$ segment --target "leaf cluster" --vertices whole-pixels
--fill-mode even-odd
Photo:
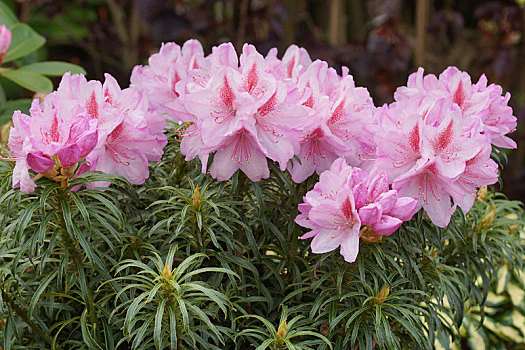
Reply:
[[[218,182],[200,172],[201,166],[197,160],[186,162],[179,152],[177,125],[168,131],[169,142],[163,160],[150,166],[151,176],[143,186],[133,186],[121,177],[96,173],[86,173],[72,180],[65,190],[50,180],[40,178],[38,191],[27,195],[10,188],[11,164],[0,162],[0,281],[3,348],[104,349],[432,349],[437,342],[448,348],[461,343],[461,324],[475,311],[479,316],[476,320],[480,325],[485,317],[485,307],[499,267],[504,265],[513,273],[523,271],[524,242],[519,240],[519,231],[523,226],[521,205],[490,191],[478,199],[467,216],[457,211],[447,229],[436,228],[421,211],[393,235],[383,238],[381,243],[361,243],[357,261],[351,265],[345,262],[337,251],[320,255],[312,254],[308,242],[299,238],[305,231],[293,222],[302,196],[315,184],[315,177],[302,184],[295,184],[273,164],[270,178],[254,184],[240,173],[225,182]],[[105,189],[95,187],[108,181],[112,185]]]

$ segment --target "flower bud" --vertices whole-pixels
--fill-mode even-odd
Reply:
[[[194,207],[198,207],[201,201],[201,195],[199,190],[199,186],[197,184],[192,197],[192,202]]]
[[[494,222],[496,210],[496,206],[495,205],[492,209],[492,210],[489,211],[490,207],[487,208],[487,212],[485,216],[482,220],[482,224],[485,228],[490,227],[490,225]]]
[[[287,323],[286,318],[279,326],[276,335],[276,339],[279,340],[283,340],[286,338],[287,334]]]
[[[359,236],[362,241],[366,243],[381,243],[382,241],[382,235],[378,235],[371,227],[367,226],[363,226],[360,231]]]
[[[4,25],[0,25],[0,64],[1,64],[9,48],[11,41],[11,31]]]
[[[161,277],[166,280],[171,280],[173,276],[172,272],[168,264],[166,262],[165,265],[161,274]]]
[[[487,186],[480,187],[477,193],[477,198],[480,200],[484,200],[487,196],[488,189]]]
[[[377,295],[375,299],[378,304],[382,304],[385,301],[389,294],[390,290],[388,286],[385,286]]]

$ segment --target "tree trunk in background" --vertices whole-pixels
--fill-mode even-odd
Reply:
[[[237,50],[242,50],[242,47],[245,41],[248,12],[250,3],[250,0],[242,0],[240,1],[239,12],[239,17],[237,35],[236,45],[235,46]]]
[[[281,48],[282,50],[295,42],[295,35],[297,18],[297,14],[299,5],[297,0],[285,0],[284,3],[286,9],[286,13],[287,17],[283,25],[284,30],[284,34],[282,39]]]
[[[416,7],[416,40],[414,50],[415,64],[417,67],[424,66],[425,57],[425,45],[426,29],[429,16],[429,6],[430,8],[429,0],[417,0]]]
[[[518,119],[518,131],[513,138],[518,144],[518,148],[513,153],[513,161],[511,161],[513,168],[513,176],[515,179],[519,179],[520,174],[523,170],[523,166],[525,159],[525,148],[523,142],[525,139],[525,128],[519,125],[520,121]],[[525,98],[525,64],[518,64],[518,69],[517,75],[520,81],[519,88],[515,95]],[[520,53],[518,53],[518,57],[525,57],[525,24],[522,28],[521,43]],[[525,23],[525,6],[522,9],[522,18]]]
[[[348,3],[348,15],[347,19],[348,23],[347,27],[348,29],[348,41],[353,42],[362,42],[366,40],[367,33],[367,29],[364,6],[364,2],[360,0],[349,0]]]
[[[346,42],[345,17],[345,13],[342,0],[330,0],[330,15],[328,27],[328,40],[330,44],[335,46],[343,44]]]

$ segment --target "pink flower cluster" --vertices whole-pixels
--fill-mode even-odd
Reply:
[[[104,84],[97,81],[87,81],[83,75],[71,75],[67,73],[63,77],[59,87],[55,92],[46,96],[43,101],[33,100],[29,116],[16,111],[13,116],[14,125],[11,130],[8,145],[13,156],[10,160],[16,161],[13,177],[13,187],[19,187],[24,192],[32,192],[37,186],[27,170],[31,169],[42,176],[67,184],[68,179],[74,175],[91,170],[120,175],[128,179],[132,184],[142,184],[148,176],[148,162],[160,160],[167,140],[163,132],[165,125],[164,117],[150,112],[147,100],[142,92],[133,88],[121,89],[113,77],[107,75]],[[79,165],[82,160],[86,161]]]
[[[410,220],[416,211],[418,201],[416,197],[401,197],[396,190],[389,189],[388,177],[386,173],[373,168],[370,174],[361,169],[348,166],[343,158],[339,158],[332,163],[331,168],[321,174],[319,182],[304,196],[304,203],[299,205],[300,214],[295,218],[296,223],[312,230],[301,237],[302,239],[313,238],[311,245],[312,253],[325,253],[340,247],[340,251],[347,262],[354,262],[357,256],[359,248],[359,238],[365,225],[369,227],[377,234],[382,236],[394,233],[404,221]]]
[[[205,172],[209,156],[214,153],[210,174],[219,181],[227,180],[240,168],[253,182],[269,176],[267,158],[278,163],[282,170],[289,169],[294,181],[302,182],[316,171],[320,173],[328,168],[337,157],[344,157],[352,166],[361,166],[375,154],[373,135],[367,127],[373,126],[373,112],[375,108],[366,88],[356,87],[346,68],[340,76],[325,62],[319,60],[312,62],[306,50],[291,45],[281,59],[277,59],[277,49],[272,49],[265,58],[251,45],[245,44],[239,59],[231,43],[214,47],[210,55],[204,56],[202,48],[196,40],[190,40],[181,47],[173,43],[164,44],[159,53],[151,56],[148,66],[135,68],[131,77],[132,85],[144,91],[152,102],[151,109],[165,114],[174,121],[188,123],[181,144],[181,151],[188,161],[199,156]]]
[[[184,125],[180,149],[187,161],[199,156],[205,173],[211,155],[210,175],[223,182],[240,169],[254,182],[269,177],[268,160],[278,163],[281,170],[288,170],[295,182],[302,182],[315,172],[321,174],[332,166],[331,171],[343,174],[336,195],[325,191],[323,182],[332,175],[323,175],[314,192],[326,194],[326,207],[336,211],[330,215],[325,209],[315,209],[318,203],[311,202],[312,194],[306,196],[300,223],[312,229],[316,237],[336,214],[346,215],[359,228],[362,223],[380,235],[390,234],[413,213],[403,201],[391,201],[384,205],[373,196],[361,202],[361,187],[372,188],[380,181],[381,193],[394,193],[401,198],[419,198],[417,208],[424,208],[433,223],[441,227],[446,226],[457,205],[467,213],[473,205],[477,188],[497,181],[498,166],[490,157],[492,146],[515,149],[516,143],[506,136],[516,128],[516,120],[508,103],[511,94],[502,95],[501,86],[488,83],[484,75],[474,85],[468,74],[453,67],[447,69],[439,76],[425,75],[422,68],[408,78],[408,85],[397,89],[394,103],[376,109],[366,88],[357,87],[345,66],[340,75],[324,61],[312,61],[306,50],[292,44],[280,59],[275,48],[263,57],[252,45],[244,44],[240,58],[231,43],[216,46],[208,56],[198,41],[190,39],[181,47],[174,43],[163,44],[159,53],[150,56],[148,65],[134,67],[131,78],[131,87],[123,90],[109,74],[104,83],[88,81],[82,76],[65,74],[57,91],[46,97],[42,103],[34,101],[29,117],[16,111],[9,146],[17,162],[13,176],[15,186],[26,192],[32,191],[36,185],[29,175],[29,169],[55,180],[64,181],[76,173],[92,170],[121,175],[134,184],[143,183],[148,176],[148,162],[160,160],[166,140],[163,130],[167,118]],[[325,242],[327,247],[314,243],[316,252],[341,243],[343,235],[334,235],[330,245],[322,235],[313,242]],[[325,222],[318,215],[324,210]],[[372,175],[354,167],[372,171]],[[399,210],[408,210],[404,217]],[[315,219],[310,218],[310,208]]]
[[[483,186],[495,183],[498,177],[497,164],[490,159],[491,144],[507,148],[515,148],[517,144],[505,135],[516,128],[516,119],[512,114],[512,109],[507,105],[510,95],[501,96],[502,88],[494,84],[487,86],[487,79],[483,75],[477,84],[472,84],[469,75],[453,67],[449,67],[438,78],[432,74],[424,76],[422,68],[410,76],[406,87],[399,88],[395,95],[395,102],[378,110],[378,130],[375,134],[377,149],[377,157],[376,166],[388,172],[394,190],[398,190],[401,195],[419,197],[419,207],[423,207],[435,225],[445,227],[449,222],[452,214],[459,205],[466,214],[473,205],[477,188]]]
[[[198,41],[190,40],[181,47],[173,43],[164,44],[159,53],[151,56],[148,66],[134,68],[131,84],[145,92],[151,102],[150,109],[186,125],[181,144],[181,152],[190,160],[199,156],[205,173],[209,157],[214,154],[209,174],[220,181],[227,180],[240,168],[253,182],[269,176],[267,159],[277,162],[282,170],[288,169],[294,182],[302,182],[315,172],[323,173],[336,158],[344,158],[349,165],[369,169],[375,166],[387,172],[393,188],[403,195],[420,197],[419,206],[423,207],[435,224],[442,227],[446,226],[457,204],[466,212],[470,210],[478,187],[495,183],[497,179],[497,165],[490,159],[491,145],[515,149],[516,143],[506,136],[516,128],[516,120],[508,103],[510,94],[502,95],[502,87],[488,84],[484,75],[473,85],[468,74],[453,67],[446,69],[439,77],[423,74],[423,68],[411,75],[407,85],[397,90],[394,103],[376,109],[366,88],[357,87],[345,67],[340,75],[324,61],[312,61],[306,50],[291,45],[280,60],[274,48],[264,57],[251,45],[245,44],[239,59],[231,43],[215,46],[207,57]]]

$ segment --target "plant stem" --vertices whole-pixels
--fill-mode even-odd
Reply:
[[[49,334],[31,320],[24,309],[22,309],[10,295],[2,289],[1,291],[2,297],[12,308],[15,312],[26,324],[30,326],[32,330],[36,333],[48,344],[53,347],[53,340]],[[58,350],[63,349],[59,345],[55,344],[54,349]]]
[[[91,323],[95,330],[98,342],[103,341],[100,332],[100,326],[96,315],[95,304],[92,290],[89,285],[89,281],[85,273],[81,273],[83,270],[83,257],[67,228],[61,203],[67,201],[64,190],[59,192],[59,202],[57,206],[58,210],[58,218],[60,222],[61,230],[61,238],[68,253],[71,257],[79,273],[79,279],[81,275],[83,275],[87,291],[87,296],[88,298],[87,303],[88,311]]]

